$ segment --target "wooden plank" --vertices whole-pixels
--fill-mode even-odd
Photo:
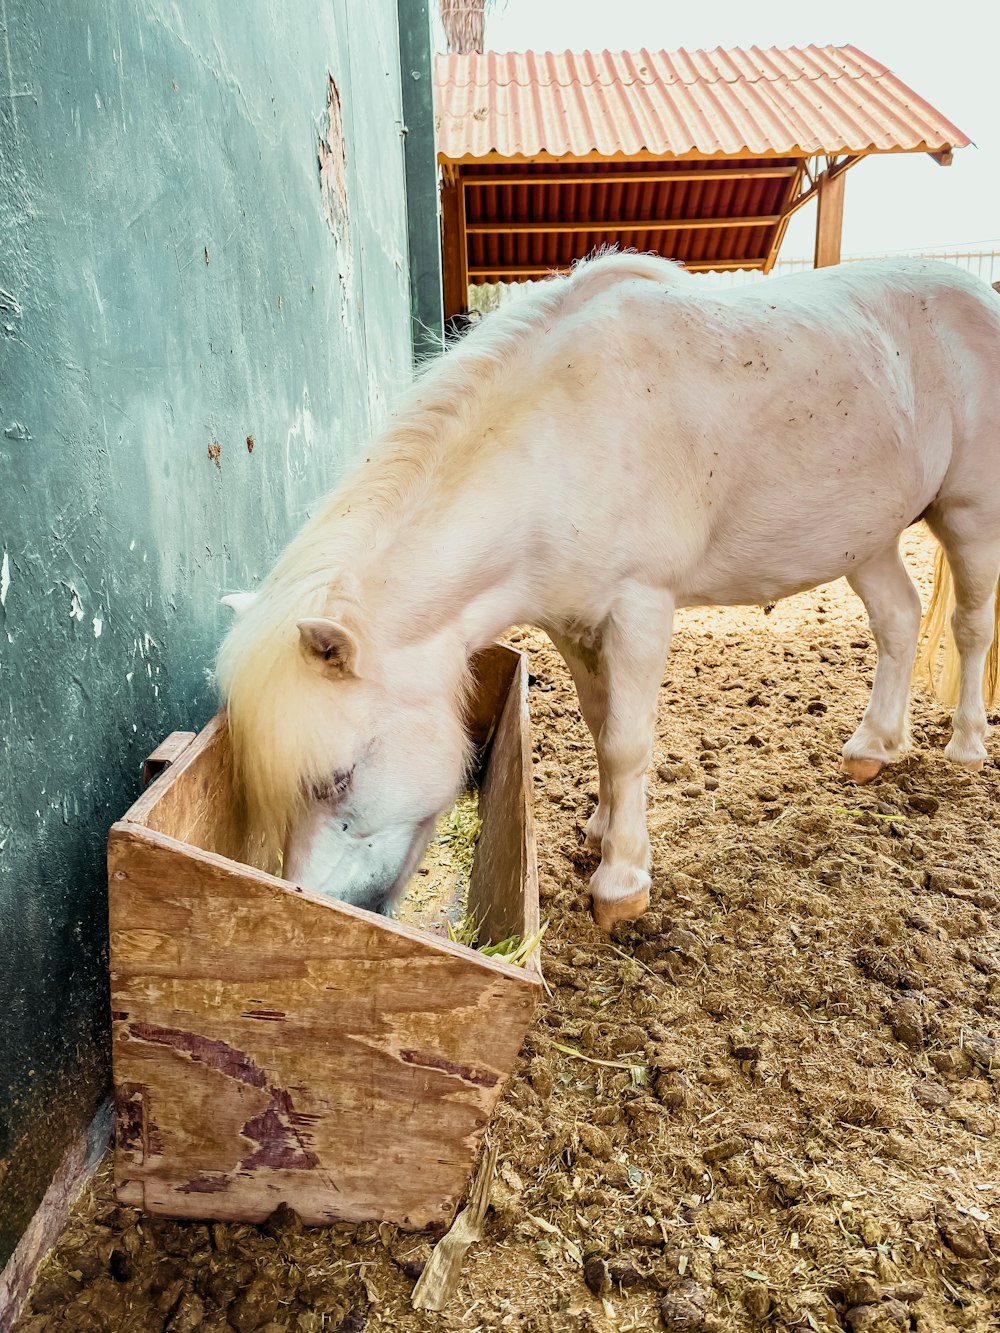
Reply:
[[[198,848],[243,861],[250,854],[246,830],[239,818],[239,806],[233,791],[230,746],[224,713],[220,711],[184,750],[153,787],[143,794],[123,817],[127,821],[138,823]],[[257,868],[276,869],[272,866]]]
[[[574,171],[561,160],[553,164],[557,169],[551,173],[539,174],[526,173],[469,175],[461,178],[464,187],[544,185],[569,186],[588,184],[695,183],[794,177],[799,170],[799,166],[789,166],[726,170],[685,171],[595,172],[590,174]]]
[[[474,656],[470,665],[472,683],[466,707],[465,726],[478,751],[482,751],[495,730],[505,706],[509,692],[514,685],[515,678],[522,655],[508,646],[493,645]]]
[[[529,973],[340,903],[316,899],[285,883],[124,821],[111,830],[109,865],[114,1071],[120,1113],[115,1175],[133,1199],[140,1183],[145,1208],[177,1215],[260,1220],[285,1199],[311,1224],[379,1218],[413,1229],[446,1225],[454,1213],[494,1105],[512,1067],[538,996],[537,980]]]
[[[772,226],[780,221],[780,214],[752,217],[723,218],[685,218],[658,221],[654,219],[616,219],[596,221],[538,222],[469,222],[466,228],[470,234],[569,234],[609,231],[618,233],[636,231],[665,232],[684,230],[713,230]]]
[[[146,759],[143,768],[143,787],[147,786],[154,780],[168,767],[177,760],[190,743],[194,740],[196,733],[191,731],[175,731],[162,741]]]
[[[469,911],[480,927],[480,943],[496,943],[515,934],[526,940],[535,934],[539,926],[539,914],[532,797],[532,760],[527,696],[528,674],[525,658],[520,657],[493,740],[480,791],[481,833],[472,870],[469,892]]]
[[[65,1226],[74,1202],[102,1159],[111,1140],[113,1119],[110,1101],[104,1101],[90,1124],[73,1139],[65,1151],[40,1204],[0,1273],[0,1330],[13,1329],[41,1265],[56,1243]],[[37,1132],[45,1132],[43,1121]]]
[[[845,181],[844,171],[832,175],[828,171],[822,174],[818,181],[818,199],[814,265],[815,269],[840,263]]]

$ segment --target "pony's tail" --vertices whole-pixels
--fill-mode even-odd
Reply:
[[[955,607],[954,583],[949,565],[943,549],[938,545],[935,556],[931,597],[921,622],[914,674],[916,680],[951,710],[957,705],[959,695],[960,661],[951,626],[951,620]],[[983,684],[983,697],[986,709],[993,709],[997,702],[1000,684],[1000,583],[997,585],[994,608],[994,636],[985,664]]]

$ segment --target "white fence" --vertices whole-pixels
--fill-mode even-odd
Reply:
[[[865,259],[893,259],[912,258],[929,259],[956,264],[991,284],[1000,281],[1000,239],[971,247],[945,248],[932,251],[900,251],[888,253],[844,256],[841,262],[850,263]],[[712,283],[722,286],[735,286],[763,280],[764,275],[758,271],[744,270],[730,273],[717,273],[706,275]],[[812,269],[812,260],[807,258],[779,259],[772,270],[772,277]]]
[[[844,256],[842,262],[849,263],[865,259],[914,258],[931,259],[956,264],[991,284],[1000,282],[1000,238],[991,241],[930,251],[900,251],[878,254]],[[483,312],[496,307],[510,292],[519,290],[518,286],[484,284],[469,288],[469,309],[475,312]],[[714,285],[727,287],[743,285],[764,280],[765,275],[755,270],[701,274],[701,278]],[[776,276],[812,269],[812,260],[807,258],[778,259],[770,276]]]

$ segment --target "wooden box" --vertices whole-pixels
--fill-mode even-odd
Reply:
[[[284,1200],[310,1224],[382,1219],[412,1230],[445,1227],[456,1210],[490,1118],[517,1055],[541,989],[538,967],[519,968],[399,923],[313,894],[227,857],[227,812],[232,808],[228,737],[221,713],[196,738],[180,732],[161,748],[170,764],[112,829],[108,851],[114,1075],[117,1116],[115,1172],[119,1200],[155,1212],[179,1216],[259,1221]],[[495,646],[476,658],[471,730],[484,755],[479,797],[482,822],[469,893],[470,909],[484,924],[479,942],[535,933],[539,924],[525,659],[507,647]]]

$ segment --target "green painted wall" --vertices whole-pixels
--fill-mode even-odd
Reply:
[[[209,669],[226,620],[218,596],[253,584],[317,495],[337,479],[410,365],[410,298],[396,0],[257,0],[238,6],[203,0],[79,0],[55,7],[32,0],[0,0],[0,1032],[0,1268],[32,1213],[71,1134],[89,1120],[107,1087],[105,838],[108,825],[137,795],[140,760],[167,731],[201,726],[215,708]],[[339,95],[343,158],[329,101],[331,76]]]

